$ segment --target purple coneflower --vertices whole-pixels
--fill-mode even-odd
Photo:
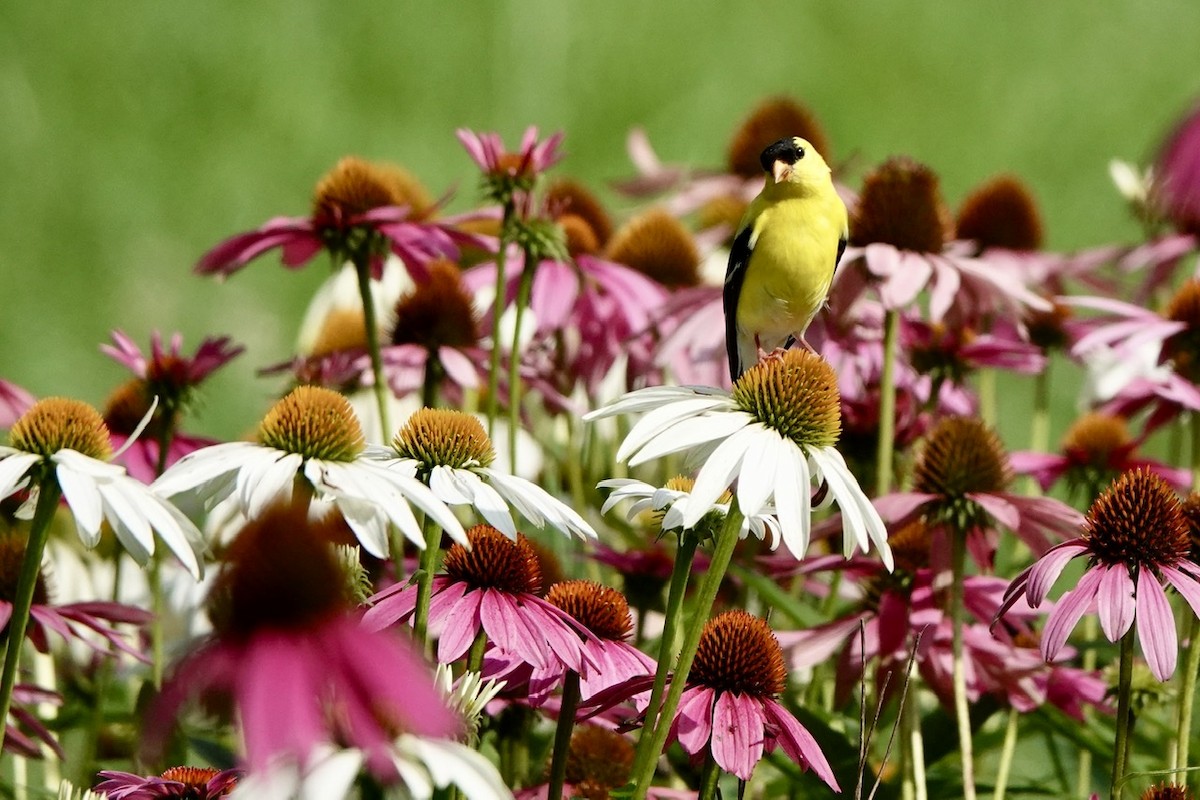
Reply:
[[[243,528],[228,549],[225,565],[210,594],[209,605],[215,633],[176,667],[151,715],[149,740],[159,744],[181,705],[191,697],[216,693],[232,695],[239,711],[247,759],[251,770],[264,769],[275,756],[306,762],[320,743],[334,741],[363,748],[375,773],[386,778],[394,772],[389,755],[392,740],[403,731],[423,736],[448,737],[455,735],[460,723],[445,705],[423,660],[409,645],[391,635],[364,629],[353,612],[347,581],[330,548],[309,523],[304,505],[273,506]]]
[[[218,770],[214,768],[183,766],[168,768],[160,776],[141,776],[125,772],[103,769],[98,776],[104,779],[94,787],[95,791],[104,793],[111,800],[216,800],[231,794],[244,773],[238,769]]]
[[[705,625],[681,701],[671,725],[669,740],[678,740],[683,749],[694,756],[710,755],[721,769],[747,781],[764,753],[779,747],[800,767],[811,770],[832,789],[839,791],[838,783],[817,741],[776,699],[785,690],[787,677],[782,651],[776,638],[766,622],[738,609],[716,616]]]
[[[161,332],[152,332],[150,356],[144,355],[136,343],[119,329],[112,332],[113,345],[101,345],[101,350],[133,373],[135,377],[117,389],[109,399],[104,416],[112,434],[114,446],[121,449],[145,416],[157,397],[158,405],[145,432],[117,458],[133,476],[150,484],[161,471],[192,451],[216,443],[209,439],[184,435],[177,430],[180,418],[193,397],[196,388],[215,371],[243,352],[244,347],[232,345],[228,337],[206,337],[191,357],[182,354],[182,334],[173,333],[168,348],[164,348]],[[166,443],[166,458],[160,457],[160,448]]]
[[[504,204],[512,202],[515,194],[524,194],[531,190],[538,177],[561,159],[559,150],[563,137],[561,131],[542,141],[538,141],[538,128],[531,126],[525,130],[517,152],[507,151],[498,133],[476,133],[464,128],[456,130],[456,136],[470,157],[483,172],[483,181],[486,194],[497,203]]]
[[[538,597],[543,583],[536,553],[522,534],[513,539],[489,525],[478,525],[466,531],[469,548],[457,543],[448,549],[443,564],[443,574],[433,577],[429,616],[429,632],[438,639],[437,656],[439,663],[450,663],[465,655],[481,632],[497,647],[539,669],[560,664],[576,672],[581,671],[586,657],[582,643],[590,634],[568,614]],[[411,618],[417,606],[417,586],[398,584],[371,597],[372,607],[363,615],[363,626],[375,632]]]
[[[474,238],[451,225],[421,219],[429,210],[414,208],[411,177],[398,167],[370,163],[354,157],[343,158],[317,185],[310,217],[275,217],[258,229],[232,237],[207,252],[195,267],[199,274],[231,275],[266,251],[281,247],[284,266],[293,269],[303,266],[324,248],[335,256],[335,266],[340,266],[345,259],[370,263],[372,277],[380,279],[385,255],[390,252],[400,257],[410,271],[421,275],[423,265],[439,257],[456,258],[459,243],[474,242]]]
[[[1103,632],[1113,643],[1125,635],[1135,622],[1143,652],[1154,676],[1162,682],[1170,678],[1175,668],[1177,653],[1176,625],[1163,585],[1171,585],[1200,616],[1200,568],[1188,558],[1191,546],[1190,530],[1176,494],[1162,478],[1141,469],[1123,474],[1090,507],[1082,535],[1051,548],[1036,563],[1021,573],[1010,585],[999,616],[1022,597],[1033,607],[1040,606],[1067,564],[1076,557],[1087,557],[1088,567],[1075,586],[1064,594],[1050,613],[1040,645],[1044,658],[1054,660],[1083,614],[1093,611],[1098,614]]]
[[[34,404],[35,400],[34,396],[23,388],[0,378],[0,428],[7,429]]]

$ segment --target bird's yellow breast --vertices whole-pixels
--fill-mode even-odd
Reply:
[[[753,216],[754,233],[751,242],[751,252],[738,305],[738,326],[744,330],[782,335],[804,330],[825,301],[835,271],[839,240],[845,235],[846,223],[845,207],[830,185],[830,191],[764,202],[759,208],[751,208],[748,217]]]

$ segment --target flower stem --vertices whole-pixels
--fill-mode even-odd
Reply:
[[[522,325],[525,311],[530,299],[534,274],[536,265],[531,265],[534,260],[528,250],[524,251],[523,266],[516,301],[513,338],[510,353],[508,391],[509,399],[509,427],[508,431],[510,464],[510,473],[517,475],[517,435],[520,423],[521,397],[520,365],[521,361],[520,344]]]
[[[492,347],[490,356],[488,394],[486,405],[487,427],[489,437],[494,436],[494,424],[497,416],[498,404],[501,347],[499,340],[499,322],[505,307],[506,285],[506,262],[508,238],[514,211],[513,201],[509,199],[504,202],[499,240],[495,264],[496,272],[495,292],[492,309]]]
[[[352,258],[356,271],[360,296],[363,306],[365,331],[373,378],[373,389],[379,413],[381,436],[385,441],[392,433],[388,410],[388,392],[383,373],[378,326],[372,295],[370,269],[370,259],[365,254]]]
[[[481,673],[488,640],[485,632],[481,629],[475,638],[468,653],[466,668],[467,672]]]
[[[965,540],[966,532],[954,530],[951,535],[952,547],[952,569],[951,606],[953,677],[953,692],[961,761],[963,800],[974,800],[976,793],[974,781],[973,745],[967,693],[964,654],[964,586],[966,553]]]
[[[718,788],[721,771],[717,764],[713,755],[709,749],[702,770],[697,798],[701,800],[715,800],[718,796]]]
[[[645,714],[645,723],[639,737],[632,773],[637,776],[647,760],[653,760],[657,754],[651,753],[651,745],[657,725],[658,714],[669,673],[674,662],[682,615],[683,603],[698,541],[694,534],[681,533],[669,585],[663,632],[660,641],[655,679]],[[639,617],[639,629],[643,623]]]
[[[890,491],[892,483],[892,467],[894,448],[895,416],[896,402],[895,369],[899,320],[898,311],[888,310],[885,315],[883,349],[883,361],[880,379],[879,423],[876,460],[876,471],[875,494],[880,497]]]
[[[1196,641],[1200,633],[1200,626],[1196,617],[1188,614],[1186,633],[1187,642],[1184,668],[1181,677],[1179,692],[1180,701],[1176,732],[1176,745],[1171,766],[1172,770],[1181,771],[1187,768],[1188,764],[1197,673],[1200,668],[1200,644]],[[1186,775],[1176,775],[1176,782],[1186,783]]]
[[[997,377],[995,369],[989,368],[984,368],[978,374],[979,418],[990,427],[995,427],[997,418]]]
[[[917,694],[918,687],[913,684],[917,678],[915,659],[909,662],[907,679],[909,683],[908,696],[900,711],[903,730],[903,743],[906,760],[902,786],[902,799],[907,800],[927,800],[927,793],[923,739],[920,724],[920,712]]]
[[[425,546],[419,557],[419,568],[416,576],[418,589],[414,620],[415,639],[428,651],[430,645],[427,628],[436,558],[439,551],[442,531],[435,521],[427,516],[424,523]]]
[[[1132,626],[1121,639],[1117,695],[1118,699],[1111,785],[1111,795],[1114,800],[1119,800],[1123,792],[1128,754],[1127,749],[1132,727],[1132,719],[1130,703],[1133,660],[1134,630]]]
[[[645,800],[652,781],[658,754],[662,752],[676,711],[686,685],[686,680],[696,654],[702,631],[734,552],[743,518],[735,497],[731,502],[724,524],[717,535],[714,550],[694,604],[693,615],[685,630],[685,634],[668,693],[655,722],[654,735],[649,747],[649,754],[634,773],[635,794],[633,800]]]
[[[12,603],[12,609],[7,631],[7,644],[0,685],[0,748],[3,747],[9,710],[32,604],[33,597],[52,520],[61,496],[61,489],[52,474],[40,481],[40,491]]]
[[[580,675],[573,671],[568,671],[565,677],[561,698],[561,706],[554,739],[546,800],[562,800],[569,747],[575,721],[576,712],[580,698]]]
[[[430,350],[427,355],[422,390],[422,405],[426,408],[436,408],[437,402],[439,385],[443,371],[435,350]]]
[[[1019,714],[1015,708],[1010,707],[1007,713],[1005,732],[993,795],[994,800],[1001,800],[1005,797],[1013,759],[1017,737]]]

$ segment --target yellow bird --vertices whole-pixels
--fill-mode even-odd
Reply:
[[[763,151],[759,160],[769,177],[761,193],[752,201],[740,225],[731,250],[723,289],[727,351],[733,381],[771,351],[786,348],[797,340],[812,349],[804,339],[805,331],[826,300],[837,265],[848,240],[848,213],[832,182],[831,171],[821,155],[806,140],[797,137],[778,140]]]

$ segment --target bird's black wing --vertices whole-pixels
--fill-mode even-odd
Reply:
[[[846,236],[844,235],[839,238],[836,257],[835,256],[834,275],[835,276],[841,260],[847,246],[848,241]]]
[[[727,352],[732,380],[737,380],[743,370],[738,358],[737,309],[751,252],[750,243],[752,236],[753,225],[747,225],[736,237],[732,243],[723,290],[723,303],[725,319]]]

